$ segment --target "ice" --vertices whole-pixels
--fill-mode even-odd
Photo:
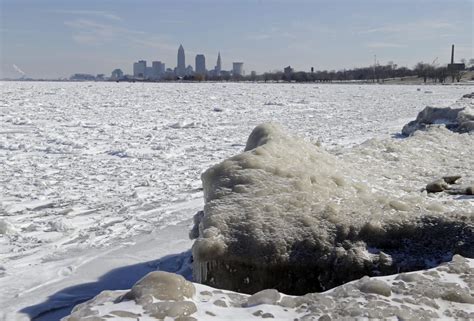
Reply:
[[[184,279],[181,275],[177,275],[172,273],[158,271],[150,273],[136,283],[132,288],[130,292],[125,295],[125,299],[131,299],[137,302],[142,302],[148,300],[150,297],[150,302],[153,302],[153,298],[161,300],[166,300],[181,301],[185,298],[191,298],[195,293],[195,289],[193,285]]]
[[[256,125],[265,122],[280,122],[289,132],[321,145],[338,155],[340,147],[353,146],[373,137],[388,137],[399,132],[402,125],[415,117],[421,108],[427,105],[445,107],[455,102],[467,89],[462,86],[424,86],[434,94],[425,95],[408,86],[348,85],[315,85],[220,83],[182,84],[29,82],[0,82],[0,220],[6,221],[13,231],[0,236],[0,263],[2,270],[0,281],[0,312],[10,313],[48,301],[28,311],[32,316],[57,307],[55,300],[45,300],[50,295],[74,285],[90,282],[117,267],[150,260],[189,249],[190,243],[186,238],[188,226],[182,224],[203,207],[200,173],[216,162],[242,151],[247,136]],[[384,157],[375,152],[379,143],[372,142],[366,146],[367,155],[360,161],[353,161],[354,167],[368,167],[367,173],[385,171],[376,178],[390,192],[399,193],[403,185],[392,175],[396,157],[417,159],[417,147],[413,145],[410,153],[385,152]],[[464,141],[454,141],[458,154],[449,154],[438,148],[430,158],[445,158],[455,161],[453,168],[466,178],[462,163],[471,160]],[[435,195],[439,202],[430,206],[440,211],[461,209],[460,203],[472,202],[466,197],[461,202]],[[412,175],[423,177],[425,185],[438,177],[441,167],[420,171]],[[61,304],[70,305],[78,300],[95,296],[95,289],[86,293],[72,294]],[[31,210],[22,205],[35,201],[54,202],[51,206]],[[410,189],[423,187],[419,179],[404,177]],[[177,122],[197,125],[192,128],[169,128]],[[183,229],[182,233],[166,234],[175,225]],[[51,223],[60,221],[68,228],[52,228]],[[129,157],[109,155],[110,151],[125,152]],[[20,211],[6,212],[14,206],[22,206]],[[357,152],[353,159],[359,159],[362,154]],[[394,144],[383,143],[381,149]],[[224,112],[214,112],[216,106]]]
[[[15,229],[14,229],[13,225],[6,220],[5,219],[1,219],[0,222],[0,234],[3,235],[14,233],[15,233]]]
[[[279,292],[277,290],[273,289],[267,289],[256,293],[249,297],[247,301],[246,306],[253,306],[263,304],[275,304],[279,301],[281,296]]]
[[[124,314],[142,320],[155,320],[169,316],[187,316],[199,321],[218,320],[258,320],[264,318],[270,318],[276,320],[347,320],[356,318],[367,319],[408,319],[412,320],[431,319],[474,319],[474,308],[472,292],[473,285],[472,274],[474,270],[474,260],[455,255],[451,262],[430,270],[424,270],[412,273],[373,278],[366,277],[321,293],[310,293],[303,296],[289,296],[273,290],[265,290],[251,296],[223,290],[217,290],[201,284],[194,284],[196,291],[193,296],[183,301],[155,300],[152,308],[145,308],[134,301],[119,300],[125,291],[115,292],[105,291],[91,300],[76,307],[71,315],[63,321],[88,320],[87,317],[93,316],[107,320],[119,320]],[[462,279],[468,280],[467,285]]]
[[[388,297],[391,295],[391,290],[389,285],[385,282],[381,280],[372,280],[368,279],[370,280],[364,280],[360,285],[359,290],[365,293],[373,293],[381,295]]]
[[[202,175],[205,203],[204,211],[196,216],[192,236],[198,235],[193,246],[194,279],[205,284],[236,291],[251,293],[272,287],[289,294],[299,294],[327,289],[366,275],[380,275],[429,267],[450,258],[454,252],[474,257],[473,210],[471,202],[458,202],[456,210],[440,212],[431,205],[437,203],[419,188],[409,186],[408,179],[417,179],[420,186],[426,185],[417,173],[420,169],[453,166],[468,180],[472,180],[473,163],[470,158],[457,161],[462,146],[466,151],[474,149],[474,142],[469,134],[457,134],[442,128],[434,128],[406,139],[394,142],[390,139],[380,141],[370,160],[374,164],[376,157],[385,158],[385,164],[380,164],[370,172],[366,171],[361,161],[371,149],[369,143],[337,158],[320,147],[285,133],[278,125],[264,124],[256,127],[249,136],[244,152],[229,158],[210,168]],[[386,185],[370,177],[384,175],[383,167],[391,162],[398,165],[390,172],[400,176],[400,185],[387,192]],[[399,158],[387,159],[386,154],[396,153],[400,155],[413,152],[409,146],[417,146],[416,156],[406,161]],[[434,153],[438,149],[452,156],[448,165]],[[388,293],[383,286],[369,283],[366,290]],[[378,249],[375,254],[368,251],[374,248]]]
[[[417,117],[416,120],[412,121],[403,127],[402,132],[405,135],[411,135],[418,130],[423,130],[432,125],[444,125],[449,129],[461,132],[469,132],[474,130],[474,110],[473,108],[474,104],[471,98],[464,97],[458,101],[455,106],[442,108],[432,107],[427,107],[420,112]]]

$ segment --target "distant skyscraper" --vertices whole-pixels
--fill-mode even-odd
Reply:
[[[165,73],[165,64],[160,61],[153,61],[152,64],[152,78],[158,79],[159,78]]]
[[[197,54],[195,58],[195,71],[197,74],[204,75],[206,74],[205,57],[203,54]]]
[[[243,76],[243,62],[234,62],[233,65],[233,75],[236,76]]]
[[[145,77],[143,78],[153,78],[153,68],[148,66],[147,68],[146,66],[145,73]]]
[[[218,54],[217,63],[215,67],[215,71],[217,75],[219,75],[222,69],[221,63],[221,59],[220,52]]]
[[[146,61],[142,60],[139,61],[134,63],[133,68],[133,73],[134,77],[139,78],[144,78],[146,75]]]
[[[177,57],[177,75],[180,76],[184,76],[186,71],[185,60],[185,54],[184,49],[182,45],[179,46]]]

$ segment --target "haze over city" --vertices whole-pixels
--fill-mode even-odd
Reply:
[[[440,61],[448,62],[452,43],[456,43],[456,57],[470,59],[473,55],[472,30],[473,2],[464,0],[446,1],[355,1],[211,1],[115,1],[1,0],[1,77],[18,77],[25,73],[28,77],[41,78],[67,77],[76,72],[109,74],[114,68],[121,68],[126,73],[132,73],[132,62],[142,59],[148,61],[159,60],[171,67],[176,66],[176,51],[180,43],[186,48],[187,61],[192,62],[196,54],[204,54],[209,62],[215,63],[219,51],[223,58],[223,69],[232,69],[232,61],[243,61],[247,72],[254,70],[260,73],[275,70],[290,65],[296,70],[309,70],[313,65],[317,70],[349,68],[372,65],[375,54],[380,62],[395,61],[398,65],[411,67],[419,61],[429,62],[438,57]]]

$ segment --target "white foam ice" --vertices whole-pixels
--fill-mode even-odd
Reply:
[[[402,125],[415,117],[422,106],[449,106],[465,93],[465,88],[456,86],[424,87],[434,92],[427,96],[410,86],[332,85],[253,84],[193,84],[2,82],[0,86],[0,219],[6,233],[0,234],[0,288],[0,311],[13,311],[40,302],[60,287],[85,280],[71,278],[82,264],[97,257],[105,257],[108,250],[134,241],[137,236],[158,231],[164,227],[188,220],[203,206],[200,173],[217,162],[241,151],[248,134],[258,124],[270,121],[280,123],[290,132],[311,141],[319,141],[328,149],[360,143],[368,138],[389,136],[400,131]],[[196,124],[190,128],[169,128],[174,123]],[[173,254],[173,248],[165,243],[161,247]],[[214,112],[215,105],[226,112]],[[265,105],[275,101],[278,105]]]

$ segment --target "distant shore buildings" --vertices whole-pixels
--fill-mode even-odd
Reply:
[[[162,61],[152,61],[151,66],[147,64],[147,60],[140,60],[133,63],[133,75],[125,75],[121,69],[114,69],[109,78],[102,74],[95,75],[82,73],[77,73],[70,76],[68,80],[77,81],[173,81],[179,80],[192,81],[227,81],[232,80],[236,81],[273,82],[320,82],[329,83],[333,82],[366,83],[398,83],[403,81],[404,84],[421,82],[444,83],[451,77],[451,82],[474,81],[474,57],[468,60],[462,59],[456,62],[454,56],[454,44],[451,48],[450,62],[443,64],[437,63],[438,57],[431,63],[419,62],[413,68],[399,67],[390,60],[386,65],[377,63],[363,67],[355,67],[351,69],[329,70],[317,70],[313,67],[308,68],[308,71],[297,71],[289,65],[279,70],[275,70],[259,74],[253,70],[246,76],[243,62],[232,62],[232,70],[222,70],[222,55],[218,52],[216,63],[212,69],[206,69],[210,65],[204,54],[197,54],[194,58],[194,68],[190,65],[186,66],[185,48],[180,44],[177,54],[177,67],[168,69]],[[36,80],[30,78],[22,77],[21,80]]]

